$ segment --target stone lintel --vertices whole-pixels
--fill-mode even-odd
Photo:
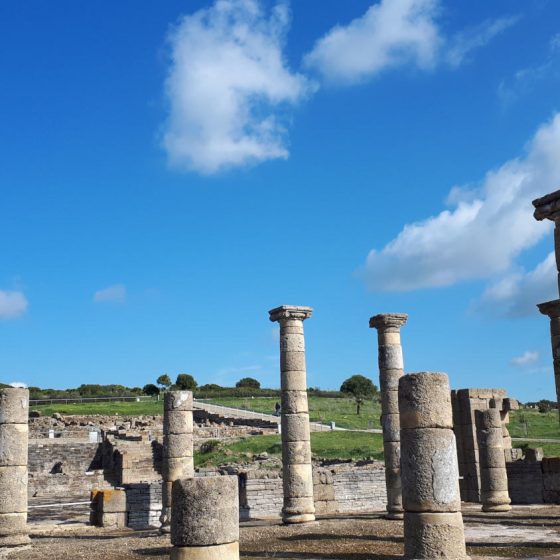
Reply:
[[[301,306],[282,305],[269,311],[270,321],[274,322],[286,320],[300,320],[302,321],[308,318],[312,315],[313,309],[309,307]]]
[[[534,218],[540,221],[544,219],[556,220],[560,218],[560,190],[558,190],[535,200],[532,203],[535,208],[534,214]]]
[[[560,317],[560,299],[550,301],[546,302],[536,305],[541,313],[550,317]]]
[[[373,316],[369,319],[369,327],[372,328],[382,329],[393,328],[397,328],[397,329],[406,324],[408,318],[408,314],[398,313],[388,313],[384,314],[380,314]]]

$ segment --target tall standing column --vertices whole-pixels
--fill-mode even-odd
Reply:
[[[17,388],[2,388],[0,392],[0,547],[14,547],[28,544],[30,540],[28,535],[27,520],[28,450],[28,413],[29,393],[27,389]]]
[[[162,512],[160,518],[162,532],[169,533],[170,529],[172,499],[172,483],[177,480],[194,477],[193,442],[193,396],[191,391],[169,391],[164,394],[163,447],[162,476],[163,480],[162,491]]]
[[[467,559],[461,508],[457,455],[452,416],[451,397],[447,374],[423,372],[406,375],[399,380],[399,403],[401,434],[401,469],[404,521],[405,558],[418,560],[425,559]]]
[[[281,306],[270,311],[270,320],[280,324],[281,412],[281,429],[283,469],[283,483],[284,503],[282,513],[284,523],[303,523],[315,520],[310,437],[309,414],[308,409],[303,321],[312,315],[312,309],[308,307],[292,306]]]
[[[502,422],[499,408],[492,408],[482,411],[475,411],[475,415],[480,463],[482,512],[506,512],[511,510],[508,488],[508,482],[503,443]]]
[[[550,328],[553,365],[557,400],[560,404],[560,300],[553,300],[545,303],[538,304],[538,308],[541,313],[548,316],[550,320]]]
[[[398,398],[398,383],[403,374],[403,359],[400,332],[400,328],[407,323],[408,314],[379,314],[370,318],[369,323],[370,328],[376,328],[378,332],[378,356],[382,411],[381,422],[383,430],[386,487],[387,495],[387,519],[403,519],[400,464],[400,432]]]

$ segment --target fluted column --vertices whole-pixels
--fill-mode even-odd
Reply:
[[[164,394],[163,445],[162,476],[163,480],[162,491],[162,512],[160,518],[162,532],[166,533],[170,532],[172,497],[172,483],[177,480],[194,477],[193,440],[193,396],[191,391],[169,391]]]
[[[310,437],[309,414],[308,409],[303,321],[312,315],[312,309],[308,307],[292,306],[281,306],[270,311],[270,320],[280,324],[281,413],[281,425],[284,503],[282,513],[284,523],[304,523],[315,520]]]
[[[386,487],[387,493],[387,519],[403,519],[400,464],[400,433],[398,399],[398,383],[403,374],[403,359],[400,332],[401,327],[407,323],[408,314],[379,314],[370,318],[369,323],[370,328],[376,328],[378,333],[378,358],[382,411],[381,422],[383,430]]]
[[[2,388],[0,392],[0,548],[25,545],[30,542],[27,526],[27,513],[28,499],[27,495],[28,479],[28,415],[29,393],[27,389],[17,388]]]
[[[511,510],[505,457],[503,445],[502,421],[499,409],[492,408],[481,411],[475,411],[475,418],[479,451],[481,486],[481,495],[482,511],[489,512],[506,512]]]
[[[403,376],[399,382],[399,403],[401,434],[401,471],[404,514],[404,532],[405,558],[417,560],[467,559],[461,508],[457,454],[453,425],[450,389],[447,374],[422,372]]]

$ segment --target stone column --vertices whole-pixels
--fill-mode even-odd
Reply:
[[[0,392],[0,547],[12,547],[29,544],[30,540],[28,534],[27,521],[28,449],[28,413],[29,393],[27,389],[17,388],[2,388]]]
[[[485,410],[475,412],[480,465],[481,483],[481,493],[482,511],[489,512],[506,512],[511,510],[508,488],[508,483],[505,458],[503,446],[502,422],[500,412],[496,407]]]
[[[171,541],[173,545],[170,556],[170,560],[239,560],[239,504],[237,476],[214,476],[177,480],[173,485],[173,497],[171,531]]]
[[[467,559],[466,553],[459,487],[457,455],[452,416],[451,397],[447,374],[422,372],[403,376],[399,382],[399,403],[401,434],[401,470],[404,522],[405,559]]]
[[[383,430],[386,487],[387,493],[387,519],[403,519],[400,465],[400,432],[398,398],[398,383],[403,374],[403,360],[400,333],[400,328],[406,323],[408,316],[404,314],[380,314],[370,318],[369,323],[370,328],[376,328],[378,332],[378,353],[379,373],[382,408],[381,423]]]
[[[194,477],[193,442],[193,396],[191,391],[169,391],[164,394],[163,441],[162,476],[163,480],[162,489],[162,513],[160,518],[161,526],[161,531],[166,533],[170,532],[170,521],[172,501],[172,483],[176,480]]]
[[[550,320],[550,326],[551,342],[555,383],[557,400],[560,404],[560,299],[543,303],[536,305],[541,313],[548,316]]]
[[[312,315],[312,309],[308,307],[290,306],[281,306],[270,311],[270,320],[280,324],[281,413],[281,425],[284,503],[282,513],[284,523],[303,523],[313,521],[315,516],[311,454],[309,416],[308,409],[303,321]]]

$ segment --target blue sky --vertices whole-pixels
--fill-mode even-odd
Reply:
[[[407,312],[410,316],[402,335],[406,371],[448,371],[453,387],[499,386],[522,400],[555,397],[547,318],[539,315],[534,304],[558,297],[551,226],[533,220],[531,200],[560,186],[560,4],[544,0],[454,3],[442,0],[279,2],[251,0],[74,3],[8,2],[0,4],[1,144],[0,381],[61,388],[87,383],[146,384],[162,373],[191,372],[200,383],[232,384],[242,376],[254,376],[267,386],[279,386],[277,332],[266,312],[281,304],[310,305],[316,310],[306,325],[309,385],[336,389],[346,377],[359,372],[377,379],[376,335],[368,329],[368,317],[381,312]]]

